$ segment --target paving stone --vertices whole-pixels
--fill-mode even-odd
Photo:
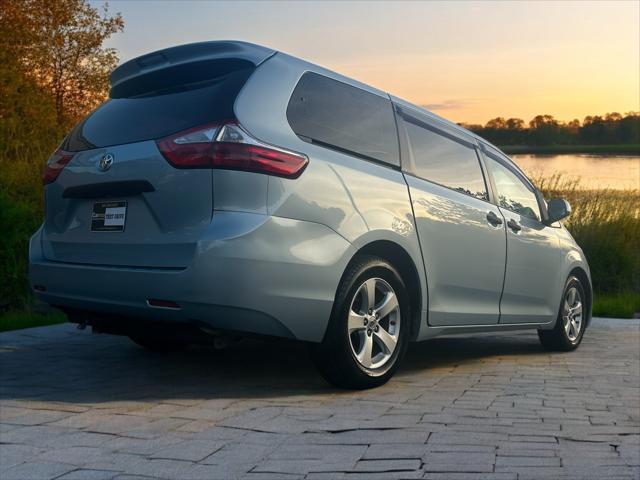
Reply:
[[[42,449],[33,446],[12,444],[0,444],[0,467],[4,469],[30,461],[43,451]]]
[[[346,461],[338,462],[319,460],[295,459],[285,460],[266,460],[260,463],[250,471],[255,472],[279,474],[283,473],[304,474],[312,472],[329,472],[352,471],[356,462]]]
[[[181,460],[195,461],[196,462],[205,459],[224,446],[224,443],[198,440],[187,440],[167,447],[159,450],[154,453],[150,458],[157,458]]]
[[[72,430],[49,426],[24,426],[2,433],[1,438],[2,443],[21,444],[46,447],[48,445],[54,444],[64,436],[72,432]]]
[[[138,475],[143,475],[151,477],[167,479],[186,478],[193,466],[192,462],[174,460],[156,459],[145,459],[141,458],[129,467],[131,473]]]
[[[449,460],[443,463],[425,463],[421,468],[426,472],[434,472],[461,473],[465,472],[470,473],[485,473],[494,471],[494,463],[470,463],[468,464],[457,462],[455,458],[450,458]]]
[[[428,472],[422,477],[426,480],[517,480],[519,474],[515,473],[506,473],[485,472],[481,473],[453,472],[440,473],[436,472]]]
[[[103,457],[96,461],[85,462],[81,468],[97,470],[113,470],[121,472],[135,472],[140,462],[145,460],[145,458],[138,455],[135,455],[124,453],[105,451]]]
[[[242,480],[300,480],[305,479],[305,475],[290,474],[280,473],[277,474],[273,473],[249,472],[239,478]]]
[[[555,466],[560,466],[561,463],[560,458],[554,457],[515,456],[502,456],[498,455],[496,459],[496,467],[522,467]]]
[[[2,434],[19,428],[23,428],[19,425],[10,424],[4,423],[0,423],[0,434]],[[0,419],[3,419],[2,414],[0,411]]]
[[[248,464],[244,464],[234,463],[236,464],[213,465],[194,464],[183,473],[181,478],[192,480],[224,480],[241,478],[249,472],[256,465],[252,463]]]
[[[318,473],[312,472],[305,477],[306,480],[397,480],[402,480],[419,479],[423,477],[423,471],[414,471],[410,472],[406,471],[400,471],[398,472],[316,472]]]
[[[111,451],[139,455],[150,455],[156,452],[180,443],[185,440],[177,436],[170,434],[166,434],[165,436],[152,438],[148,439],[144,438],[138,438],[119,436],[112,436],[112,439],[103,444],[103,448]]]
[[[509,456],[516,456],[520,457],[524,456],[537,457],[553,457],[558,456],[558,451],[554,448],[532,448],[530,444],[520,443],[521,444],[506,445],[502,445],[497,448],[497,454],[502,457]]]
[[[456,455],[452,455],[452,452],[430,452],[422,457],[422,461],[430,470],[432,465],[447,465],[455,463],[461,466],[488,465],[493,465],[495,462],[496,455],[492,453],[464,452],[463,454]]]
[[[381,459],[420,459],[428,450],[428,445],[386,444],[374,444],[367,448],[362,459],[372,459],[376,460]],[[338,446],[335,448],[346,448],[343,446]]]
[[[292,459],[319,460],[341,461],[346,460],[354,463],[362,457],[367,449],[367,447],[358,445],[285,445],[274,450],[267,456],[271,460],[288,460]]]
[[[114,476],[114,480],[150,480],[150,477],[141,475],[122,474],[115,477]]]
[[[358,472],[390,472],[415,471],[419,469],[421,464],[420,460],[404,459],[388,459],[386,460],[362,460],[357,463],[354,470]]]
[[[250,443],[246,444],[242,443],[238,444],[228,444],[211,455],[202,460],[201,463],[208,464],[228,465],[231,464],[255,464],[264,459],[278,446],[276,445],[263,445]],[[290,457],[278,457],[281,458],[292,458]]]
[[[411,346],[402,369],[385,387],[367,391],[338,391],[324,384],[300,345],[247,340],[217,354],[199,347],[170,356],[150,355],[121,337],[92,336],[66,325],[0,333],[3,364],[0,374],[0,478],[81,480],[170,478],[199,479],[365,479],[499,480],[640,478],[640,321],[595,320],[578,350],[567,354],[548,353],[540,347],[535,332],[488,333],[467,337],[444,337]]]
[[[104,470],[100,470],[78,469],[62,475],[62,476],[56,478],[56,480],[110,480],[120,474],[120,472],[114,471]]]
[[[31,461],[31,462],[21,464],[2,471],[2,480],[49,480],[60,476],[75,469],[73,466],[60,463],[50,462]]]
[[[163,418],[161,419],[154,419],[135,428],[122,431],[120,434],[124,436],[128,436],[138,438],[152,438],[165,435],[168,432],[174,431],[177,428],[189,422],[188,420],[177,418]]]
[[[429,437],[429,444],[469,444],[474,445],[485,444],[494,444],[498,442],[503,442],[508,441],[508,434],[473,432],[457,432],[453,433],[443,432],[441,433],[435,433]]]
[[[410,444],[424,444],[429,436],[428,432],[423,432],[411,430],[399,429],[401,430],[356,430],[331,434],[308,434],[303,437],[303,441],[310,443],[327,444],[356,444],[360,445],[379,444],[393,443]],[[290,441],[295,442],[295,440]]]
[[[97,447],[65,447],[67,448],[53,449],[39,455],[40,460],[52,462],[57,462],[80,466],[90,463],[97,463],[102,461],[109,456],[109,452]]]

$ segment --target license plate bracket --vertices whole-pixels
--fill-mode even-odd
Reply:
[[[127,201],[112,201],[108,202],[94,202],[92,210],[91,223],[91,231],[96,232],[123,232],[125,227],[127,206]]]

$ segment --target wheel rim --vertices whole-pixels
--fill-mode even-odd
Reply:
[[[576,287],[572,287],[567,290],[564,298],[563,315],[563,319],[564,329],[567,337],[571,342],[575,342],[578,338],[581,330],[583,317],[582,312],[582,305],[580,293]]]
[[[364,367],[368,369],[375,369],[384,366],[391,358],[397,347],[399,337],[401,316],[400,307],[396,293],[388,282],[380,278],[372,278],[365,281],[356,291],[350,305],[348,316],[348,336],[352,352],[357,361]]]

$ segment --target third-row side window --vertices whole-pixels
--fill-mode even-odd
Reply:
[[[488,195],[478,157],[474,148],[447,136],[413,122],[409,119],[405,119],[405,126],[412,157],[411,173],[419,177],[474,197],[488,201]]]
[[[399,149],[397,133],[391,101],[385,98],[355,87],[312,72],[307,72],[302,76],[293,93],[287,108],[287,116],[289,123],[296,134],[309,139],[321,145],[359,155],[399,167]]]

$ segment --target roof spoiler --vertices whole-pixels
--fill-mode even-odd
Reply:
[[[221,59],[234,59],[246,61],[257,66],[273,55],[276,51],[257,45],[245,42],[235,41],[209,41],[182,45],[153,52],[130,60],[117,67],[110,76],[110,83],[112,91],[128,81],[141,75],[194,62],[211,61]]]

